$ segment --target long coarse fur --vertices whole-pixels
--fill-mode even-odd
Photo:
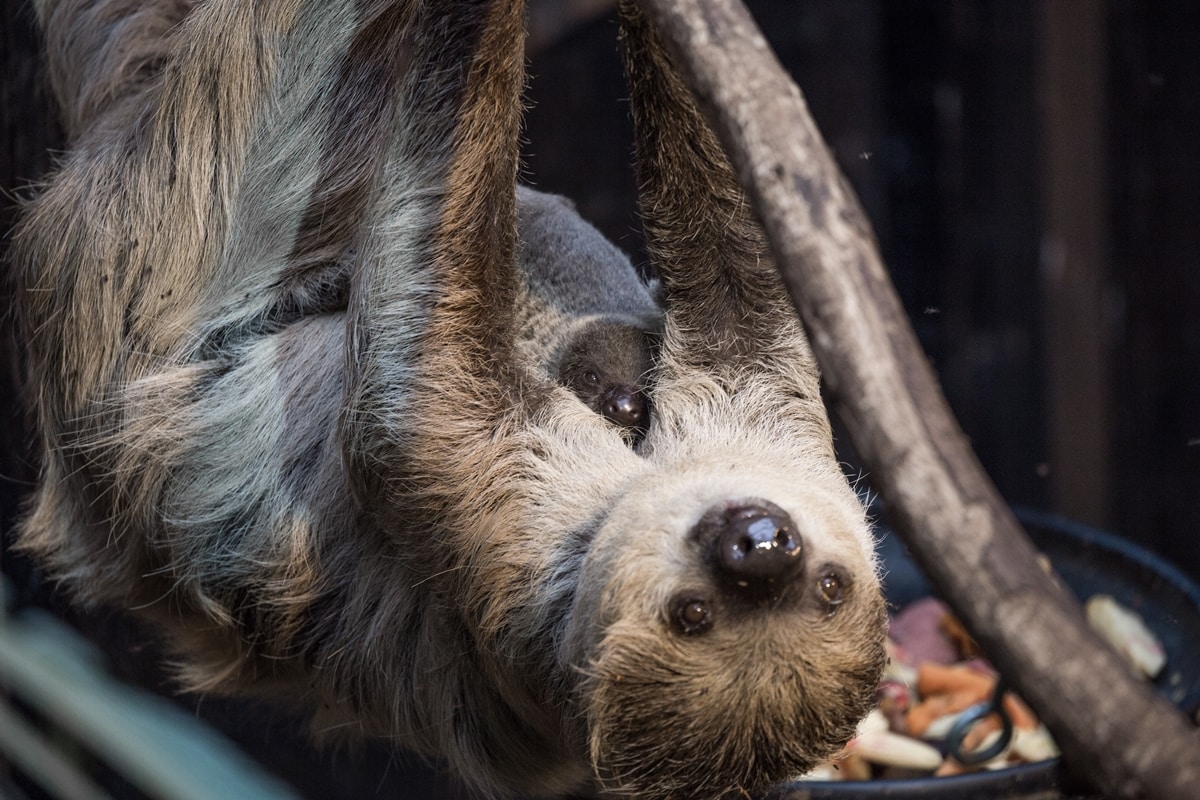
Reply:
[[[517,140],[523,78],[520,2],[333,0],[159,2],[40,0],[38,8],[71,150],[16,232],[18,278],[45,464],[20,538],[81,601],[138,609],[160,621],[181,652],[185,686],[202,691],[271,693],[312,706],[319,718],[435,756],[483,791],[557,793],[587,785],[642,798],[718,798],[801,772],[845,743],[869,704],[882,663],[883,612],[864,514],[836,464],[812,358],[723,157],[650,32],[632,7],[624,9],[645,218],[665,297],[664,332],[650,378],[654,417],[636,445],[549,377],[545,330],[528,324],[532,308],[571,307],[545,280],[547,259],[591,256],[611,265],[582,222],[568,224],[579,252],[548,253],[549,224],[517,219]],[[772,604],[749,602],[716,579],[702,519],[753,497],[783,509],[804,536],[806,569]],[[701,597],[714,620],[703,636],[681,633],[670,616],[680,597]],[[643,312],[650,296],[610,301],[599,284],[594,308]]]

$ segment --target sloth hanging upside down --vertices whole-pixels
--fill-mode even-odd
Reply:
[[[44,465],[19,541],[81,602],[138,610],[156,620],[180,654],[184,689],[280,697],[310,707],[318,721],[428,754],[485,793],[554,795],[576,790],[662,800],[736,797],[805,771],[845,744],[870,706],[884,659],[884,611],[866,516],[837,464],[814,361],[725,158],[636,7],[623,7],[623,35],[635,117],[642,216],[660,287],[646,288],[619,254],[560,201],[516,188],[524,35],[519,1],[35,0],[71,148],[16,232],[16,272]],[[581,357],[603,365],[595,398],[573,376]],[[619,384],[632,390],[616,407],[597,399]]]

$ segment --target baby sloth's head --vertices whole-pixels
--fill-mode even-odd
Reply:
[[[584,404],[636,438],[640,438],[648,427],[651,408],[646,388],[646,379],[652,364],[652,335],[649,331],[623,322],[600,318],[580,326],[563,349],[557,364],[556,380],[573,391]]]

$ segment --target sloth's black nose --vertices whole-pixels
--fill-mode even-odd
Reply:
[[[608,390],[602,400],[601,405],[601,413],[609,420],[623,427],[635,429],[642,429],[647,427],[647,404],[644,394],[634,387],[624,384],[619,384]]]
[[[802,539],[791,517],[779,507],[765,500],[753,500],[730,506],[723,506],[710,511],[699,524],[714,526],[716,535],[713,540],[712,560],[718,574],[738,589],[756,596],[776,596],[796,577],[804,571],[804,556]]]

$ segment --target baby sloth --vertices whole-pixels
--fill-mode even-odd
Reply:
[[[657,337],[662,327],[662,313],[655,297],[655,284],[642,280],[628,258],[598,231],[581,220],[568,198],[518,188],[521,241],[521,264],[527,295],[523,304],[522,343],[531,362],[540,365],[549,377],[573,392],[586,406],[618,426],[631,444],[640,440],[649,426],[651,407],[646,389]]]
[[[616,321],[602,318],[581,325],[558,358],[557,381],[575,393],[585,405],[639,439],[644,434],[649,424],[650,404],[646,389],[646,378],[651,367],[652,332]]]

